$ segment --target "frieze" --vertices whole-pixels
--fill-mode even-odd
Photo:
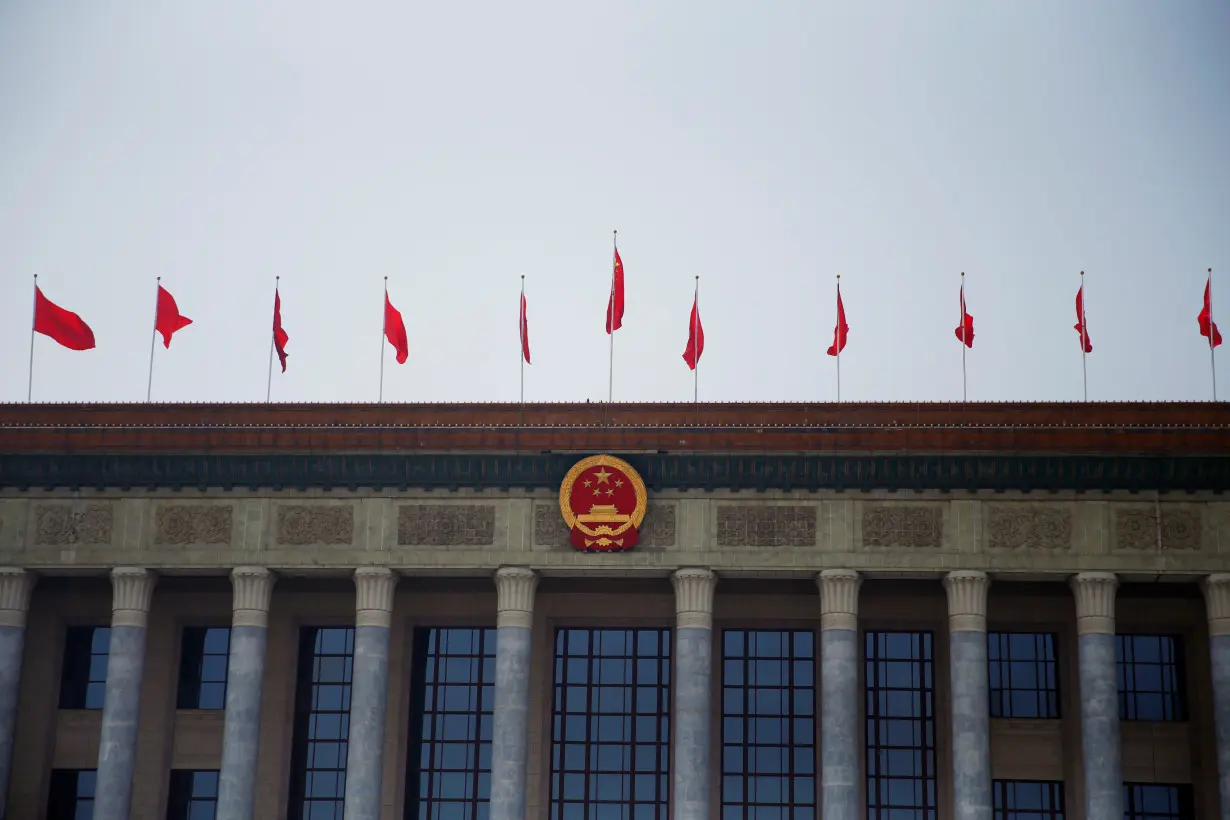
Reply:
[[[94,503],[78,505],[67,503],[38,505],[35,514],[35,545],[59,546],[80,544],[85,545],[111,544],[114,512],[111,503]]]
[[[987,504],[983,507],[986,517],[986,542],[989,550],[1014,551],[1042,550],[1047,551],[1065,551],[1071,549],[1073,525],[1071,511],[1067,506],[1022,502],[1002,504]]]
[[[557,504],[535,504],[533,510],[533,542],[535,547],[545,548],[568,547],[570,540],[570,531],[562,518]]]
[[[939,549],[943,543],[943,506],[934,505],[886,504],[865,507],[862,514],[862,546],[868,548]]]
[[[816,542],[816,507],[812,505],[718,505],[717,510],[717,543],[719,547],[729,548],[746,547],[813,547]]]
[[[1188,505],[1167,503],[1156,506],[1149,504],[1122,504],[1114,506],[1114,546],[1116,550],[1129,552],[1166,551],[1200,551],[1202,544],[1202,518],[1200,508]],[[1161,512],[1160,527],[1157,515],[1159,508]]]
[[[335,545],[349,545],[353,543],[354,531],[354,508],[351,504],[283,505],[278,507],[277,518],[276,543],[280,545],[297,546],[314,544]]]
[[[155,543],[161,545],[182,545],[203,544],[210,545],[229,544],[232,539],[233,506],[229,505],[165,505],[157,508],[155,515]]]
[[[640,528],[640,546],[646,548],[665,548],[674,546],[676,542],[676,529],[677,505],[673,503],[654,503],[650,502],[647,506],[645,518]]]
[[[489,504],[446,504],[427,505],[402,505],[398,510],[397,542],[399,546],[489,546],[494,543],[495,531],[495,507]]]

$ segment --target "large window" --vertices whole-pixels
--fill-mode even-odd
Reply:
[[[412,681],[412,707],[407,779],[407,816],[421,820],[486,820],[489,814],[492,728],[494,698],[496,629],[471,628],[428,628],[415,630]]]
[[[723,635],[722,700],[722,817],[726,820],[778,820],[795,817],[814,817],[816,803],[815,640],[813,631],[762,631],[726,630]]]
[[[995,780],[993,784],[993,800],[994,820],[1065,820],[1063,783],[1055,781],[1029,781]]]
[[[224,628],[185,628],[183,632],[180,665],[180,674],[177,705],[179,709],[202,709],[217,710],[225,708],[230,629]]]
[[[172,770],[171,775],[168,801],[167,820],[214,820],[217,802],[219,774],[217,770]]]
[[[671,630],[667,629],[559,629],[555,635],[550,820],[667,820],[669,785],[669,742]]]
[[[67,629],[62,669],[59,705],[60,709],[103,709],[105,697],[105,686],[109,651],[110,627],[72,626]]]
[[[355,629],[351,628],[305,628],[301,630],[297,684],[289,815],[292,820],[342,820],[344,799]]]
[[[994,633],[988,633],[990,716],[998,718],[1060,718],[1057,678],[1055,635],[1043,633]]]
[[[1186,820],[1195,817],[1191,786],[1184,785],[1124,783],[1125,820]]]
[[[867,815],[869,820],[936,820],[936,767],[933,677],[933,635],[929,632],[866,632],[865,639],[866,733],[867,753]]]
[[[51,772],[47,816],[47,820],[91,820],[93,813],[96,779],[96,770],[62,770],[58,769]]]
[[[1152,635],[1118,635],[1116,639],[1117,647],[1117,680],[1121,719],[1147,721],[1181,721],[1186,719],[1185,710],[1180,642],[1177,637]]]

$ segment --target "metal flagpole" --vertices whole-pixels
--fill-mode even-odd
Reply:
[[[519,334],[521,342],[521,350],[519,351],[520,367],[520,395],[521,421],[524,422],[524,407],[525,403],[524,394],[524,376],[525,356],[524,352],[526,339],[525,312],[525,275],[521,274],[521,302],[519,308]]]
[[[1208,338],[1209,344],[1212,380],[1213,398],[1215,403],[1217,400],[1217,393],[1215,359],[1214,328],[1213,301],[1211,279],[1212,270],[1209,267],[1207,285],[1209,293],[1209,334]]]
[[[699,373],[699,358],[700,358],[698,329],[699,323],[699,309],[698,304],[699,282],[699,274],[695,278],[693,321],[692,333],[693,341],[694,367],[694,401],[698,425],[699,423],[698,375]]]
[[[387,332],[387,275],[384,278],[384,296],[385,302],[382,306],[382,327],[381,346],[380,369],[380,380],[378,398],[378,403],[382,403],[383,385],[383,376],[385,352],[385,336]]]
[[[608,410],[613,401],[613,362],[615,305],[614,301],[615,287],[615,262],[617,251],[617,229],[613,233],[613,249],[611,282],[608,306],[608,321],[610,341],[608,399]]]
[[[32,403],[32,377],[34,354],[35,323],[37,315],[37,274],[33,275],[34,282],[30,350],[29,365],[28,388],[28,393],[27,402]]]
[[[839,309],[837,315],[837,330],[835,336],[836,359],[837,381],[837,402],[840,403],[840,368],[841,336],[841,314]],[[836,275],[837,283],[837,294],[838,304],[840,307],[840,274]]]
[[[964,279],[965,273],[961,272],[960,308],[961,314],[959,318],[959,326],[962,330],[962,343],[961,347],[962,357],[963,397],[963,402],[967,402],[966,350],[968,346],[968,341],[965,337],[967,331],[966,329],[965,316],[967,312],[964,297]]]
[[[271,328],[269,360],[267,380],[267,393],[266,402],[270,403],[271,389],[272,365],[274,350],[274,339],[272,327]],[[280,280],[280,276],[275,276],[275,305],[278,298],[278,284]]]
[[[151,401],[152,385],[152,373],[154,360],[155,344],[157,333],[158,303],[157,292],[157,288],[160,288],[160,281],[161,277],[156,277],[156,298],[154,327],[152,331],[149,364],[149,374],[147,384],[147,403]]]
[[[1086,319],[1085,298],[1083,291],[1083,283],[1084,271],[1080,271],[1081,281],[1080,291],[1081,297],[1081,313],[1080,318],[1081,330],[1082,372],[1084,397],[1084,401],[1088,402],[1087,385],[1087,366],[1086,362],[1087,356],[1088,339]]]

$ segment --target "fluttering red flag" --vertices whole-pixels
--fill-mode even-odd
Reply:
[[[967,311],[964,293],[963,282],[960,291],[960,301],[961,323],[955,330],[956,337],[968,348],[972,348],[974,337],[974,319]]]
[[[82,351],[95,348],[95,338],[91,329],[78,315],[59,306],[47,299],[36,284],[33,330],[47,336],[68,349]]]
[[[1083,302],[1083,283],[1078,290],[1076,297],[1076,312],[1078,321],[1074,327],[1080,337],[1079,342],[1081,345],[1084,353],[1091,353],[1093,349],[1089,336],[1087,327]]]
[[[621,328],[625,305],[624,296],[624,270],[622,261],[617,248],[614,251],[612,284],[606,316],[606,332],[610,334]]]
[[[523,291],[520,300],[520,312],[519,321],[521,348],[524,360],[527,364],[531,363],[531,356],[528,335],[527,302]]]
[[[827,349],[827,354],[831,356],[837,356],[846,347],[849,327],[847,323],[839,285],[838,284],[837,295],[837,322],[834,331],[834,339],[833,344]]]
[[[1222,344],[1222,337],[1212,317],[1211,290],[1211,274],[1206,285],[1203,300],[1203,306],[1198,318],[1200,334],[1208,339],[1210,350]]]
[[[689,336],[687,345],[682,357],[690,369],[695,370],[704,349],[704,332],[699,314],[697,294],[694,300],[689,320]]]
[[[279,291],[275,286],[275,299],[273,321],[273,341],[281,366],[282,372],[286,372],[286,363],[287,355],[285,348],[289,338],[282,325],[282,320],[280,306],[280,296]]]
[[[179,330],[191,324],[192,320],[180,314],[176,302],[170,293],[159,284],[158,286],[155,330],[162,335],[164,342],[164,347],[169,349],[172,335]]]
[[[396,349],[396,360],[398,364],[404,364],[408,357],[408,338],[402,315],[391,303],[386,292],[384,323],[384,331],[386,339]]]

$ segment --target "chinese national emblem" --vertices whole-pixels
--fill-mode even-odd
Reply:
[[[644,483],[638,473],[625,461],[609,455],[597,455],[583,459],[571,468],[561,484],[560,505],[562,515],[571,532],[571,545],[586,552],[626,551],[638,543],[638,530],[646,513],[647,495]]]

